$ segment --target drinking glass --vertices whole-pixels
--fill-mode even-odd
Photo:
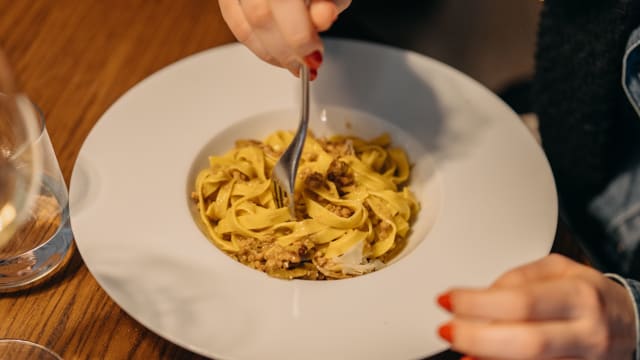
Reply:
[[[59,355],[43,346],[29,341],[16,339],[0,339],[0,360],[8,359],[13,360],[63,360]]]
[[[43,115],[29,99],[17,90],[6,60],[0,51],[0,291],[12,291],[22,289],[37,282],[50,274],[68,259],[72,242],[72,237],[68,217],[68,193],[56,157],[47,133]]]

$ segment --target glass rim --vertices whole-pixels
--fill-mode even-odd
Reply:
[[[45,130],[46,126],[46,119],[43,111],[38,104],[37,104],[33,101],[27,96],[23,94],[20,94],[20,96],[26,99],[31,105],[33,109],[36,114],[39,121],[39,130],[38,128],[39,133],[38,138],[42,136],[42,134]]]
[[[28,134],[27,135],[28,141],[23,142],[7,157],[10,159],[18,157],[23,151],[34,143],[40,141],[46,128],[46,119],[43,110],[27,96],[21,93],[18,93],[14,95],[18,114],[17,115],[21,117],[27,117],[26,111],[32,111],[38,123],[34,126],[28,126],[27,129]],[[4,93],[0,92],[0,96],[8,96]]]
[[[37,348],[47,353],[53,357],[58,360],[64,360],[61,356],[52,350],[45,346],[28,340],[23,339],[11,338],[4,338],[0,340],[0,346],[4,344],[13,344],[11,343],[17,344],[24,345]]]
[[[31,109],[35,114],[38,121],[38,124],[34,130],[36,130],[37,134],[33,141],[35,142],[39,140],[46,128],[46,119],[43,111],[38,104],[33,101],[26,95],[22,93],[15,94],[17,99],[21,99],[25,105],[28,104]]]
[[[17,195],[23,194],[14,198],[10,207],[2,204],[0,211],[11,211],[15,213],[2,223],[21,223],[27,215],[27,210],[35,203],[40,187],[43,176],[45,151],[42,147],[42,138],[46,136],[43,113],[29,98],[21,93],[18,93],[10,95],[10,101],[14,103],[16,115],[22,118],[15,121],[23,121],[25,125],[25,139],[18,142],[12,152],[7,153],[5,159],[16,164],[20,164],[21,157],[25,156],[26,161],[24,166],[17,165],[25,175],[25,188]]]

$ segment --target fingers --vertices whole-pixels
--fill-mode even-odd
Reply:
[[[294,45],[290,43],[291,39],[285,38],[285,33],[278,22],[278,16],[282,17],[286,15],[293,24],[288,26],[286,30],[290,33],[295,32],[299,38],[292,40],[301,42],[311,39],[302,35],[313,31],[309,22],[307,12],[303,2],[292,0],[281,0],[272,2],[265,0],[243,0],[240,2],[242,11],[246,20],[250,26],[253,35],[267,52],[267,61],[286,68],[293,72],[297,71],[301,57],[296,54],[297,48],[301,46],[298,42]],[[290,8],[292,4],[296,4],[302,7],[296,14],[296,8]],[[307,26],[302,26],[306,21]]]
[[[321,31],[320,32],[328,30],[337,18],[339,14],[339,10],[334,1],[330,0],[313,0],[310,6],[310,16],[311,20],[317,31]]]
[[[329,29],[337,19],[339,14],[347,8],[350,4],[352,0],[312,0],[310,7],[310,15],[312,22],[316,29],[321,32]]]
[[[605,324],[578,319],[569,321],[529,322],[481,322],[457,319],[439,328],[439,335],[452,344],[452,348],[457,351],[472,355],[476,358],[521,360],[538,359],[558,359],[583,358],[603,360],[608,359],[621,359],[630,358],[635,348],[635,343],[620,345],[612,337]]]
[[[270,2],[274,20],[277,24],[282,37],[286,43],[291,55],[300,62],[303,61],[306,56],[318,51],[322,52],[322,44],[318,35],[317,31],[311,21],[309,14],[309,10],[304,1],[298,0],[271,0]]]
[[[578,323],[556,322],[547,322],[530,324],[522,323],[494,323],[467,321],[457,319],[439,329],[441,336],[448,337],[454,350],[465,353],[470,353],[480,358],[521,359],[536,359],[580,357],[586,350],[582,340],[589,337],[589,334],[584,334],[582,328]]]
[[[280,65],[261,43],[246,18],[238,0],[219,0],[219,3],[222,15],[233,34],[237,40],[246,46],[257,56],[263,60],[274,65]]]
[[[523,285],[533,281],[540,281],[545,279],[563,276],[568,272],[577,266],[581,269],[585,267],[563,256],[555,254],[552,254],[541,259],[516,268],[504,274],[493,283],[491,287],[502,287]]]
[[[440,335],[452,343],[455,350],[472,355],[477,359],[554,359],[587,358],[596,360],[630,358],[635,348],[636,340],[633,302],[626,290],[593,269],[559,256],[551,256],[508,272],[488,289],[454,289],[438,298],[439,304],[453,313],[452,322],[440,328]]]
[[[346,9],[351,3],[353,1],[349,0],[336,0],[335,2],[339,12],[340,13]]]
[[[289,69],[293,73],[297,75],[300,63],[306,62],[312,72],[316,74],[322,60],[323,45],[317,32],[326,30],[333,24],[339,13],[349,5],[350,1],[313,0],[308,8],[304,0],[219,0],[222,15],[236,38],[259,57],[269,63]]]
[[[583,281],[576,279],[557,279],[555,280],[535,283],[525,286],[482,289],[467,289],[455,290],[442,296],[449,298],[450,309],[456,317],[478,320],[505,321],[535,321],[569,319],[578,316],[578,311],[583,308],[590,299],[597,296],[596,291]]]

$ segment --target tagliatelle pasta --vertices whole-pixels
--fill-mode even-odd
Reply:
[[[263,141],[237,140],[235,148],[221,156],[210,156],[210,166],[198,174],[193,195],[206,232],[213,243],[239,262],[278,278],[326,279],[350,277],[378,270],[404,246],[412,222],[419,210],[419,204],[406,185],[410,174],[410,165],[406,154],[402,149],[391,147],[390,135],[384,134],[369,141],[351,136],[335,136],[328,139],[318,139],[311,134],[307,137],[297,175],[295,194],[296,216],[292,218],[287,208],[277,208],[272,197],[271,170],[293,136],[292,132],[276,131]]]

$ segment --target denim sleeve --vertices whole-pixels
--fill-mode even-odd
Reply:
[[[640,302],[640,282],[630,279],[626,279],[616,274],[604,274],[608,277],[624,286],[628,292],[632,299],[634,304],[634,310],[636,329],[636,337],[637,335],[636,343],[635,360],[640,360],[640,320],[639,316]]]
[[[623,62],[623,76],[622,80],[624,89],[627,96],[637,113],[640,117],[640,27],[631,34]]]
[[[628,170],[619,175],[608,185],[604,191],[593,199],[589,206],[589,211],[603,226],[611,241],[607,246],[605,255],[619,263],[622,272],[626,274],[630,270],[633,254],[640,243],[640,161],[636,158],[635,163],[629,164]],[[622,85],[628,98],[640,118],[640,27],[631,34],[623,61]]]

